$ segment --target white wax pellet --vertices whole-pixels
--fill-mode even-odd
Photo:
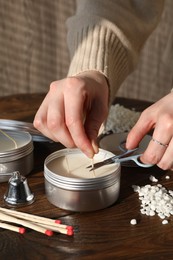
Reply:
[[[165,201],[168,201],[170,198],[168,194],[164,194],[164,196],[163,196]]]
[[[154,199],[151,201],[151,205],[155,206],[157,203]]]
[[[170,216],[170,214],[169,213],[165,213],[164,215],[169,218]]]
[[[163,199],[161,199],[159,204],[161,205],[165,204],[165,200]]]
[[[158,216],[162,219],[166,218],[165,217],[165,215],[163,214],[158,214]]]
[[[140,187],[136,185],[132,185],[132,187],[135,193],[136,192],[140,190]]]
[[[167,203],[166,206],[166,207],[171,208],[172,208],[172,207],[171,203]]]
[[[146,214],[146,211],[144,209],[140,209],[141,214]]]
[[[149,216],[150,216],[150,211],[148,210],[146,210],[146,215]]]
[[[153,187],[149,184],[145,185],[144,187],[150,188]]]
[[[160,184],[155,184],[157,185],[147,185],[140,187],[138,186],[137,190],[135,187],[134,187],[139,196],[139,200],[141,201],[140,210],[141,214],[143,214],[149,216],[153,216],[157,214],[159,218],[163,219],[163,223],[167,224],[167,220],[164,218],[168,218],[172,216],[170,215],[173,215],[173,192],[172,190],[168,190]],[[151,174],[150,179],[156,181],[157,179],[153,176]]]
[[[156,213],[152,210],[150,210],[149,214],[150,216],[154,216],[155,214]]]
[[[150,206],[151,210],[155,211],[156,207],[153,205]]]
[[[158,182],[158,179],[157,179],[153,176],[152,175],[149,177],[150,181],[154,182]]]
[[[144,205],[148,204],[145,202],[147,201],[143,199],[141,203]]]
[[[119,104],[117,104],[111,106],[109,112],[107,119],[105,128],[105,132],[110,131],[110,130],[116,133],[128,132],[135,124],[137,121],[140,115],[140,112],[136,112],[126,108],[123,106]]]
[[[137,224],[137,220],[135,219],[131,219],[130,224],[132,225],[136,225]]]
[[[162,224],[168,224],[168,219],[167,221],[166,219],[162,221]]]

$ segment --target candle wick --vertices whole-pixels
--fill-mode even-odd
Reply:
[[[94,158],[92,158],[91,161],[92,169],[94,170],[92,170],[94,177],[96,177],[94,167]]]
[[[0,132],[10,140],[13,142],[15,148],[17,148],[18,147],[16,141],[9,135],[4,131],[0,129]]]

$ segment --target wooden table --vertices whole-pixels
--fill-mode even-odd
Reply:
[[[109,208],[95,212],[85,213],[80,213],[70,212],[57,208],[49,203],[46,198],[44,188],[43,166],[44,160],[48,154],[63,147],[58,143],[35,143],[34,161],[34,169],[27,177],[31,190],[35,194],[36,200],[33,204],[18,208],[18,210],[29,213],[52,218],[60,218],[63,223],[75,226],[75,233],[72,237],[57,233],[50,238],[45,235],[31,230],[22,235],[11,231],[0,229],[0,259],[6,260],[11,259],[29,259],[51,259],[112,259],[173,259],[173,227],[171,223],[167,225],[163,225],[159,216],[149,217],[139,214],[140,203],[138,199],[138,195],[132,189],[132,184],[143,185],[149,183],[149,177],[151,174],[159,178],[159,182],[170,189],[173,187],[173,178],[170,172],[165,172],[156,167],[145,169],[137,167],[131,168],[122,167],[121,184],[121,189],[119,198],[117,202]],[[0,112],[1,118],[21,120],[25,121],[32,122],[34,115],[45,94],[34,94],[32,95],[18,95],[4,98],[0,98]],[[115,101],[128,107],[135,107],[141,110],[148,106],[149,102],[121,99]],[[5,206],[3,200],[3,196],[7,188],[7,183],[0,183],[0,206]],[[133,226],[129,223],[132,218],[138,219],[138,224]],[[170,180],[164,179],[167,174],[171,176]]]

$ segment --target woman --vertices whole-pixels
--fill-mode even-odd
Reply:
[[[106,118],[109,106],[121,84],[135,67],[141,50],[147,38],[156,27],[161,15],[163,8],[163,1],[103,1],[81,0],[77,2],[77,10],[75,16],[68,20],[68,44],[71,56],[71,62],[69,70],[68,77],[62,80],[53,82],[50,87],[50,90],[35,116],[34,125],[44,134],[55,141],[58,141],[68,147],[79,147],[87,156],[92,158],[98,150],[96,142],[97,136],[101,125]],[[172,139],[173,131],[173,109],[172,105],[173,97],[173,92],[168,95],[143,112],[140,119],[128,135],[127,144],[128,149],[135,147],[143,137],[151,128],[155,128],[152,139],[141,159],[144,163],[156,164],[163,169],[172,168],[173,143]]]

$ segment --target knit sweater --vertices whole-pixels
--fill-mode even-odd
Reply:
[[[145,0],[141,1],[137,0],[132,1],[112,0],[78,0],[76,14],[67,20],[68,36],[68,46],[71,58],[71,64],[69,69],[68,76],[76,75],[84,71],[92,70],[96,70],[104,74],[107,78],[109,82],[112,101],[119,87],[126,77],[133,71],[138,60],[139,54],[147,38],[156,27],[158,23],[163,10],[164,2],[163,0]]]

